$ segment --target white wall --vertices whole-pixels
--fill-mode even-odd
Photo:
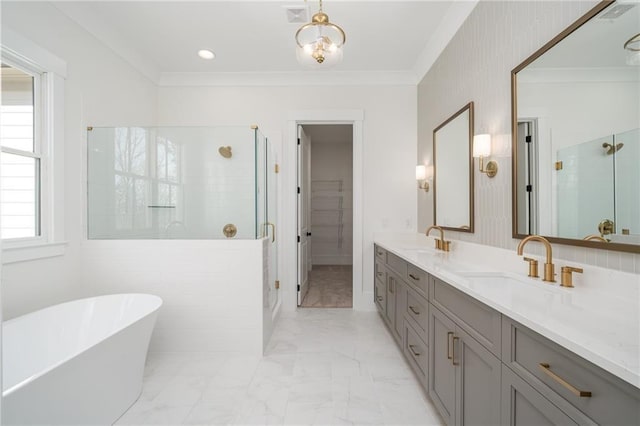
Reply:
[[[475,218],[476,232],[472,234],[448,232],[454,238],[514,250],[518,241],[511,238],[511,112],[510,71],[525,59],[595,5],[595,1],[577,2],[507,2],[481,1],[476,7],[419,85],[418,92],[418,163],[431,162],[433,129],[469,101],[474,100],[475,133],[491,133],[493,137],[493,149],[500,168],[497,176],[491,180],[478,172],[475,162]],[[555,245],[553,257],[631,272],[640,272],[640,255]],[[420,191],[418,195],[419,230],[424,229],[433,222],[432,193],[424,193]]]
[[[263,326],[265,335],[270,335],[269,315],[263,313],[264,240],[158,240],[136,241],[117,240],[113,241],[88,240],[82,243],[83,256],[80,273],[81,279],[93,294],[128,293],[150,293],[162,297],[163,303],[150,345],[150,351],[239,351],[261,356],[263,348]]]
[[[363,133],[363,184],[362,205],[364,217],[362,222],[363,236],[362,256],[363,266],[363,283],[357,283],[357,292],[362,298],[362,305],[355,305],[355,309],[373,309],[373,232],[381,230],[414,230],[416,222],[415,175],[416,115],[416,86],[363,86],[253,87],[160,87],[159,92],[158,121],[159,125],[200,125],[257,123],[264,134],[277,143],[282,142],[283,152],[288,152],[288,148],[296,140],[286,140],[284,135],[288,135],[287,121],[291,113],[298,111],[320,110],[328,112],[332,110],[364,110]],[[292,293],[296,283],[282,270],[280,274],[285,309],[294,309]],[[294,200],[295,184],[287,181],[280,195],[287,210],[296,205]],[[295,241],[295,220],[281,222],[279,233],[284,241]],[[294,267],[295,250],[281,246],[279,255],[284,257],[284,267]],[[288,175],[287,168],[295,168],[295,159],[287,156],[281,163],[284,177]],[[294,213],[279,209],[280,218],[295,217]],[[354,294],[354,301],[360,300]]]
[[[79,280],[78,270],[80,265],[80,245],[84,232],[84,176],[86,129],[88,125],[94,126],[154,124],[156,108],[156,86],[50,4],[38,2],[6,2],[2,3],[2,28],[8,28],[46,49],[67,63],[67,78],[65,82],[65,162],[64,177],[65,227],[67,246],[64,256],[35,261],[7,264],[2,271],[2,299],[4,320],[39,308],[87,294],[87,285]]]
[[[341,141],[316,143],[311,139],[311,221],[312,243],[311,247],[312,255],[311,264],[316,265],[352,265],[353,227],[352,179],[353,171],[353,143]],[[342,190],[320,183],[317,181],[335,181],[342,180]],[[335,209],[342,208],[342,213],[337,210],[333,211],[321,211],[325,209]]]

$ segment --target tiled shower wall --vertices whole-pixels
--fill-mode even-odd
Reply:
[[[512,69],[598,3],[597,1],[480,1],[420,84],[418,90],[418,164],[432,164],[432,131],[469,101],[474,101],[475,133],[491,133],[493,142],[493,158],[499,162],[499,173],[493,180],[479,173],[476,159],[474,168],[475,230],[473,234],[447,231],[448,235],[456,239],[515,250],[518,240],[512,239],[511,168],[511,103],[510,74]],[[554,245],[554,257],[574,262],[585,263],[622,271],[640,273],[640,255],[559,245]],[[433,223],[433,192],[418,191],[418,228],[420,232]],[[532,245],[530,250],[542,253],[541,245]]]

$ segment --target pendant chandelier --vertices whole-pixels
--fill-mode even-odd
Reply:
[[[343,53],[342,48],[346,40],[345,32],[337,25],[330,22],[328,15],[323,12],[322,7],[322,0],[319,0],[319,11],[313,15],[311,22],[304,25],[298,29],[295,35],[297,46],[296,52],[298,61],[303,64],[314,67],[322,66],[324,68],[329,67],[338,63],[342,60]]]

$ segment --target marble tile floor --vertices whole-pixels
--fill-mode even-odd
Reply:
[[[352,265],[314,265],[312,269],[309,273],[309,289],[301,304],[302,307],[343,308],[352,308]]]
[[[437,425],[444,424],[432,404],[426,396],[378,314],[374,312],[356,312],[344,309],[300,309],[295,312],[282,313],[264,357],[247,356],[235,353],[151,353],[148,357],[142,394],[137,402],[117,421],[116,425]]]

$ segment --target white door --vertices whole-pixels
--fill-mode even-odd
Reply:
[[[308,271],[312,268],[309,261],[310,257],[310,226],[309,222],[310,212],[310,140],[305,133],[303,128],[299,124],[298,129],[298,150],[297,183],[298,187],[297,204],[297,216],[298,248],[297,252],[298,262],[298,291],[297,304],[300,306],[308,290]]]

